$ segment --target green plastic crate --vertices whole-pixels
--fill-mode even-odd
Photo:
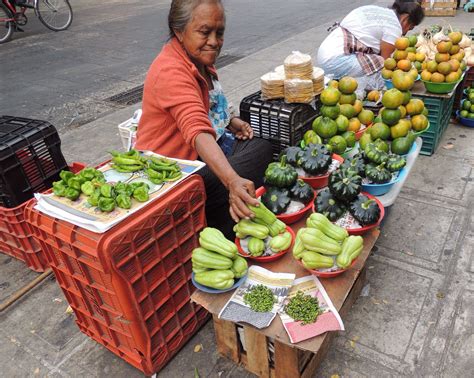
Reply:
[[[451,112],[454,102],[454,96],[448,98],[425,96],[413,94],[413,97],[421,99],[424,103],[429,112],[428,117],[430,124],[430,126],[427,131],[422,134],[423,144],[420,152],[421,154],[430,156],[434,153],[443,135],[449,124]]]

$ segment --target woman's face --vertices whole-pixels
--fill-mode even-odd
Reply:
[[[402,29],[402,34],[404,35],[414,28],[414,26],[409,22],[409,18],[408,14],[403,14],[400,18],[400,22]]]
[[[219,54],[224,41],[225,20],[222,6],[210,3],[204,3],[197,6],[193,11],[190,22],[186,26],[183,32],[176,32],[177,38],[183,45],[188,54],[197,65],[209,66],[214,64]]]

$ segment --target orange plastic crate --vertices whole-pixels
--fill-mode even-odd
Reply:
[[[35,239],[24,217],[24,212],[26,201],[20,205],[13,208],[0,207],[0,251],[25,263],[31,269],[38,272],[43,272],[49,266],[46,257],[43,252],[40,245]],[[69,168],[72,172],[77,173],[86,167],[86,164],[75,162]]]
[[[193,175],[159,199],[152,202],[103,234],[94,233],[67,222],[50,217],[33,209],[34,199],[26,205],[25,216],[46,254],[49,263],[68,301],[76,314],[78,327],[86,334],[132,365],[149,375],[159,371],[208,318],[207,311],[189,301],[194,288],[191,282],[192,265],[191,260],[192,250],[198,246],[198,234],[205,226],[205,190],[201,176]]]

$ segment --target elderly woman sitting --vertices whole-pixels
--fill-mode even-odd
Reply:
[[[249,124],[232,115],[218,79],[217,73],[214,65],[222,47],[224,39],[225,21],[224,9],[220,0],[173,0],[168,18],[170,40],[151,65],[145,81],[143,101],[143,113],[138,127],[136,149],[149,150],[171,157],[186,159],[200,159],[208,165],[199,173],[204,179],[207,194],[206,211],[208,225],[222,230],[227,237],[232,237],[233,221],[254,216],[246,204],[259,204],[255,197],[255,185],[261,186],[265,169],[272,157],[270,142],[253,137],[253,132]]]

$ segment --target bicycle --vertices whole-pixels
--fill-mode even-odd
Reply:
[[[34,9],[35,13],[39,19],[41,23],[51,30],[56,31],[66,30],[72,24],[73,15],[71,6],[68,0],[17,0],[16,2],[11,0],[0,0],[0,44],[7,42],[11,39],[14,31],[24,31],[20,28],[28,23],[28,19],[25,13],[27,9]]]

